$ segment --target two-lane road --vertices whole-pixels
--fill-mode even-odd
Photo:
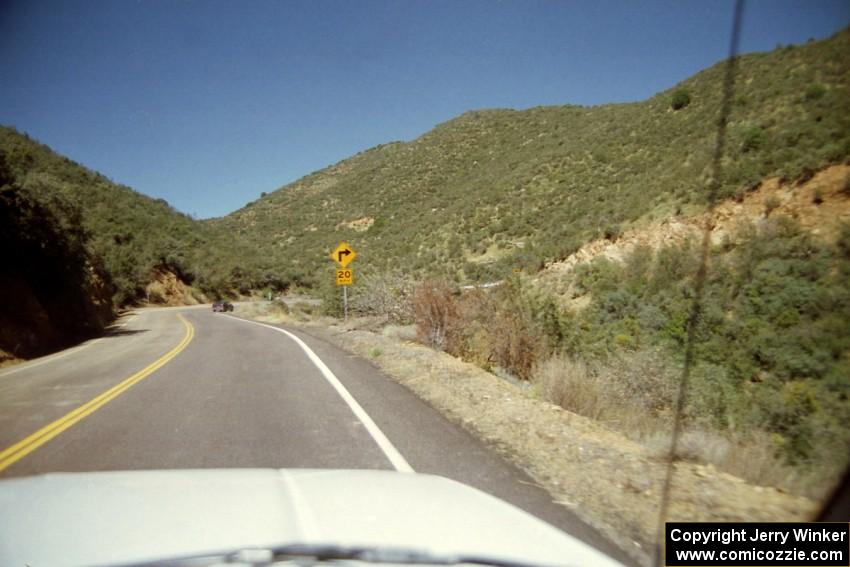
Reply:
[[[520,472],[399,385],[381,374],[372,364],[298,330],[273,328],[199,308],[138,310],[124,326],[87,345],[0,372],[0,478],[51,472],[191,468],[294,468],[393,469],[438,474],[469,484],[510,502],[630,564],[626,557]]]

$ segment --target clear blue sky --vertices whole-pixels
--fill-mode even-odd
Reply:
[[[643,100],[726,57],[733,8],[731,0],[691,1],[450,0],[324,1],[110,0],[0,1],[0,124],[12,125],[75,160],[145,194],[168,200],[177,209],[203,218],[224,215],[297,178],[382,142],[414,139],[436,125],[471,109],[501,107],[518,108],[569,103],[586,105]],[[781,44],[824,38],[850,24],[850,0],[750,0],[746,7],[741,51],[767,51]]]

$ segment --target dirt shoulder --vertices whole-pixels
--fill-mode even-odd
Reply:
[[[551,493],[554,500],[569,508],[643,565],[650,562],[666,465],[642,446],[594,422],[538,398],[533,391],[508,382],[476,366],[411,341],[409,332],[390,327],[378,333],[363,328],[371,326],[369,320],[355,320],[345,325],[331,320],[306,322],[254,313],[255,318],[298,325],[308,332],[374,362],[386,374],[403,385],[524,470]],[[771,488],[756,486],[708,466],[680,462],[676,466],[670,520],[691,521],[801,521],[810,519],[818,512],[815,502]]]

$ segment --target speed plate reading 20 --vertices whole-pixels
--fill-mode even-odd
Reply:
[[[353,270],[349,268],[336,269],[336,285],[353,285]]]

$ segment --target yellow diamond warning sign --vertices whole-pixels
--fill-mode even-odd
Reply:
[[[357,254],[356,252],[347,242],[343,241],[337,246],[331,254],[331,258],[343,268],[345,268],[356,258]]]

